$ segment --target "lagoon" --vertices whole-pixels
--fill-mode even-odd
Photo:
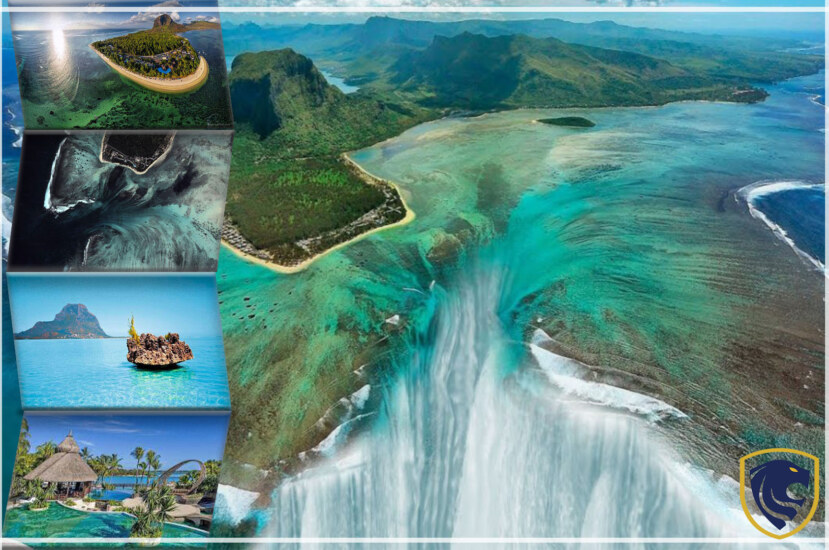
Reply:
[[[378,233],[322,257],[301,273],[281,276],[222,250],[218,276],[235,414],[230,427],[225,462],[267,468],[277,458],[293,459],[299,452],[320,459],[270,488],[226,475],[222,483],[269,493],[273,501],[246,514],[247,525],[268,536],[652,536],[755,536],[733,495],[684,464],[691,458],[721,474],[737,462],[712,432],[727,417],[731,432],[765,438],[784,437],[794,446],[822,452],[823,427],[775,428],[740,408],[742,399],[768,404],[780,399],[823,402],[823,388],[789,388],[776,383],[786,368],[822,372],[823,275],[781,243],[735,194],[747,184],[776,178],[823,184],[824,111],[803,92],[823,80],[823,73],[770,87],[771,96],[762,104],[678,103],[655,108],[523,110],[433,121],[350,156],[367,171],[396,183],[417,217],[408,225]],[[353,411],[328,440],[315,426],[332,402],[370,385],[370,405]],[[564,355],[589,365],[610,384],[631,390],[638,402],[608,385],[584,384]],[[584,116],[597,125],[579,130],[532,123],[543,117]],[[778,361],[768,359],[795,330],[806,336],[794,343],[811,351]],[[241,514],[223,512],[230,501],[220,495],[214,525],[233,526]],[[683,413],[661,419],[645,395],[657,396]]]

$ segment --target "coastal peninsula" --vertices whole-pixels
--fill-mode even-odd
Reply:
[[[209,74],[209,68],[206,59],[198,54],[187,39],[176,34],[193,30],[203,29],[205,25],[219,25],[200,21],[196,27],[174,23],[169,15],[163,14],[156,18],[151,29],[91,43],[90,48],[111,68],[125,78],[145,88],[162,93],[175,94],[195,91],[205,83]]]
[[[347,153],[398,134],[416,123],[434,118],[434,112],[425,108],[404,112],[377,99],[347,95],[328,83],[310,59],[289,49],[237,55],[231,72],[230,87],[237,127],[231,177],[235,191],[229,195],[222,236],[224,244],[236,253],[279,272],[290,273],[302,270],[320,255],[377,230],[407,223],[413,216],[394,184],[367,173],[348,158]]]

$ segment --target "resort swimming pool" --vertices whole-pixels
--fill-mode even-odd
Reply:
[[[123,500],[132,496],[132,492],[124,490],[112,489],[114,490],[95,490],[90,493],[90,497],[95,499],[102,500],[115,500],[119,501]]]
[[[6,512],[3,535],[10,538],[85,537],[124,538],[129,536],[130,529],[133,523],[133,517],[123,513],[81,512],[52,502],[46,511],[31,511],[25,508],[14,508]],[[164,524],[163,537],[186,538],[204,538],[207,533],[172,524]]]

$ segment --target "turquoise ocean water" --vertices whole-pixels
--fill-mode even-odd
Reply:
[[[745,313],[802,277],[818,288],[823,275],[789,249],[742,203],[737,191],[757,181],[795,180],[823,184],[824,110],[804,92],[823,81],[823,73],[770,87],[771,96],[762,104],[681,103],[649,108],[574,110],[522,110],[426,123],[390,140],[351,155],[365,170],[396,183],[416,217],[409,225],[382,232],[326,255],[300,274],[283,276],[221,251],[219,286],[235,411],[226,460],[255,463],[269,444],[279,453],[273,427],[246,423],[247,415],[286,405],[268,401],[265,380],[275,372],[325,373],[340,361],[355,365],[354,388],[368,383],[378,407],[357,414],[309,454],[319,460],[278,484],[269,506],[245,513],[238,494],[228,490],[217,503],[217,521],[232,524],[243,518],[256,522],[260,533],[275,536],[678,536],[753,536],[738,502],[682,464],[688,460],[653,430],[653,422],[670,426],[683,417],[638,394],[622,394],[608,386],[584,384],[567,361],[530,345],[538,329],[597,365],[612,368],[624,357],[641,376],[664,382],[656,392],[674,404],[697,399],[727,415],[732,397],[728,378],[721,369],[731,352],[728,342],[769,339],[769,326]],[[592,130],[575,130],[539,124],[537,118],[584,115],[597,123]],[[236,314],[247,304],[252,308],[278,306],[265,322]],[[309,382],[288,397],[299,402],[314,388]],[[385,374],[366,378],[358,367],[366,363]],[[393,342],[371,357],[365,350],[386,340]],[[383,321],[399,314],[397,330]]]
[[[139,369],[126,360],[126,344],[123,338],[101,339],[49,340],[16,340],[15,345],[21,370],[20,385],[23,404],[25,409],[60,408],[100,409],[160,408],[225,409],[230,407],[222,341],[221,337],[190,338],[183,334],[182,339],[193,349],[194,359],[182,363],[178,369],[158,371]]]

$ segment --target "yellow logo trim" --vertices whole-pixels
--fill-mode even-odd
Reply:
[[[763,533],[776,539],[784,539],[797,533],[801,530],[810,522],[817,510],[819,501],[819,482],[820,478],[819,469],[819,459],[815,456],[805,452],[797,450],[784,448],[773,448],[754,452],[744,456],[740,460],[740,497],[743,510],[747,517],[754,527]],[[814,481],[814,496],[811,508],[806,518],[796,528],[789,532],[781,534],[771,532],[759,525],[749,511],[746,499],[746,480],[745,469],[746,461],[751,458],[760,455],[770,453],[787,453],[800,455],[811,459],[815,465],[813,477]]]

